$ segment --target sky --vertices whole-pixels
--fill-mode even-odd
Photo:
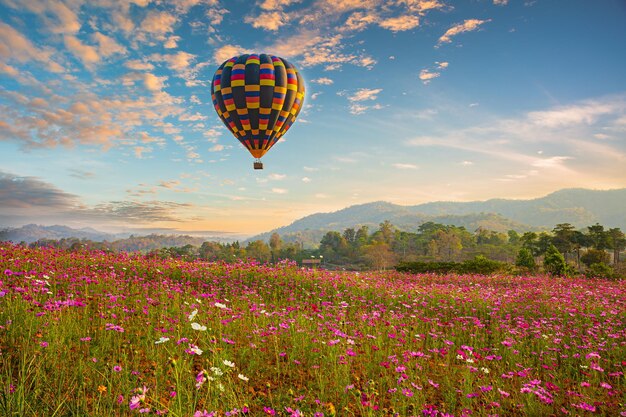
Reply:
[[[623,0],[458,0],[131,0],[0,0],[0,226],[16,227],[28,223],[96,228],[103,231],[154,230],[237,236],[251,235],[283,226],[309,214],[339,210],[347,206],[382,200],[406,206],[434,201],[470,201],[494,198],[533,199],[563,188],[626,188],[626,4]],[[303,110],[290,130],[263,159],[265,170],[252,170],[252,157],[222,124],[211,104],[210,85],[215,70],[225,60],[242,53],[267,53],[288,59],[305,79],[306,93]]]

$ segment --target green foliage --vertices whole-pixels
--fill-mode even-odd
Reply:
[[[550,245],[547,249],[544,258],[544,263],[543,263],[545,271],[553,275],[563,276],[568,274],[567,273],[568,268],[564,257],[558,250],[554,245]]]
[[[530,271],[534,271],[537,266],[533,255],[531,251],[527,248],[522,247],[519,251],[516,258],[515,262],[515,266],[528,269]]]
[[[580,259],[587,267],[591,267],[591,265],[596,264],[608,264],[610,256],[607,252],[603,250],[593,249],[589,249],[582,255]]]
[[[462,262],[456,270],[457,273],[474,274],[489,275],[505,268],[505,264],[497,261],[491,260],[482,255],[478,255],[473,259]]]
[[[604,278],[611,279],[616,277],[615,271],[608,265],[604,263],[594,263],[589,266],[589,269],[585,273],[586,276],[592,278]]]
[[[458,263],[454,262],[423,262],[416,261],[412,262],[402,262],[397,265],[395,269],[400,272],[415,273],[432,273],[445,274],[454,271],[457,266],[458,268]]]
[[[419,273],[429,273],[446,274],[452,272],[464,274],[474,274],[489,275],[505,269],[506,264],[497,261],[491,260],[481,255],[477,255],[474,259],[461,262],[404,262],[399,264],[395,269],[400,272]]]

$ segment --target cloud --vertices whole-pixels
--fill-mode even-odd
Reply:
[[[220,144],[216,144],[207,150],[209,150],[209,152],[219,152],[225,149],[225,146]]]
[[[286,178],[286,176],[285,174],[281,174],[273,173],[268,175],[268,179],[273,180],[282,180]]]
[[[156,222],[180,222],[185,220],[176,211],[193,207],[192,204],[163,201],[149,201],[145,202],[129,201],[114,201],[100,204],[90,210],[92,215],[111,220],[122,220],[126,223],[138,223],[142,224]]]
[[[303,29],[295,35],[290,37],[281,37],[272,45],[268,49],[274,51],[279,56],[290,58],[299,58],[303,67],[307,67],[321,65],[326,65],[325,70],[334,70],[339,68],[345,64],[349,64],[367,68],[371,68],[376,64],[376,60],[360,51],[356,51],[349,53],[345,53],[346,46],[344,43],[344,38],[342,34],[332,34],[324,36],[320,35],[318,30]]]
[[[333,84],[333,80],[327,77],[321,77],[319,78],[310,80],[312,81],[310,82],[316,83],[322,85],[331,85]]]
[[[127,54],[127,49],[123,46],[117,43],[114,39],[99,32],[95,32],[92,36],[92,38],[98,45],[98,50],[99,54],[105,57],[108,57],[115,54]]]
[[[530,164],[533,166],[540,168],[554,168],[563,166],[566,161],[573,159],[572,157],[568,156],[553,156],[555,157],[543,158],[538,158]]]
[[[67,193],[44,181],[36,177],[23,177],[0,171],[0,205],[3,209],[4,214],[18,214],[25,211],[27,212],[34,209],[53,209],[51,210],[76,208],[80,206],[79,198],[75,195]]]
[[[456,36],[462,33],[467,32],[478,30],[482,24],[486,23],[491,21],[491,19],[484,20],[474,19],[466,19],[463,23],[459,24],[453,26],[449,29],[440,37],[438,41],[438,45],[444,43],[452,43],[452,37]]]
[[[60,73],[64,72],[64,68],[55,61],[51,56],[56,52],[50,48],[39,48],[32,44],[32,42],[15,29],[4,22],[0,22],[0,56],[6,61],[16,61],[22,63],[26,63],[34,60],[44,65],[48,70],[56,73]]]
[[[151,63],[139,60],[129,60],[124,62],[124,66],[125,66],[130,69],[138,71],[149,71],[154,69],[154,65],[151,64]]]
[[[82,43],[77,37],[69,35],[64,36],[64,43],[67,49],[75,56],[82,61],[83,65],[87,68],[91,68],[101,60],[100,56],[97,49],[93,46]]]
[[[303,181],[301,182],[308,183],[312,181],[309,177],[304,177],[300,180]]]
[[[298,3],[303,0],[263,0],[260,5],[260,7],[264,10],[281,10],[290,5],[296,3]]]
[[[169,36],[164,44],[164,48],[169,49],[173,49],[177,47],[178,45],[178,43],[181,39],[181,37],[177,36]]]
[[[382,91],[382,88],[374,89],[362,88],[357,90],[354,94],[350,95],[347,97],[351,102],[355,102],[369,100],[373,100],[377,99],[377,95]]]
[[[379,16],[375,14],[358,11],[350,15],[344,24],[343,30],[352,31],[360,31],[377,22],[380,20]]]
[[[140,25],[140,29],[144,32],[150,35],[156,39],[162,41],[166,40],[165,35],[172,32],[177,21],[176,16],[164,11],[150,10]]]
[[[420,71],[419,77],[423,82],[424,84],[428,84],[431,80],[440,76],[440,72],[434,72],[427,69],[424,69]]]
[[[362,104],[356,103],[354,103],[349,106],[350,113],[356,115],[362,114],[363,113],[369,110],[379,110],[383,108],[383,106],[379,104],[376,104],[372,106],[367,106]]]
[[[626,149],[623,143],[611,142],[599,142],[594,136],[600,126],[605,129],[616,125],[626,109],[626,96],[622,95],[581,101],[567,106],[559,106],[539,111],[531,111],[517,118],[502,119],[461,129],[444,130],[434,135],[417,137],[409,140],[407,144],[413,146],[450,148],[466,154],[467,160],[476,163],[476,158],[482,156],[481,166],[486,161],[507,161],[507,169],[517,168],[521,171],[535,171],[543,175],[560,175],[559,179],[572,181],[578,178],[591,186],[592,179],[604,184],[615,184],[615,172],[625,173],[626,159]],[[537,152],[537,143],[541,144],[541,152]],[[471,165],[465,162],[461,165]]]
[[[251,24],[255,28],[260,28],[271,31],[277,31],[279,28],[288,23],[289,19],[289,15],[285,13],[277,11],[272,11],[270,12],[264,12],[257,16],[249,16],[244,19],[245,22]]]
[[[216,49],[213,56],[215,64],[221,64],[225,61],[235,56],[242,55],[240,54],[250,53],[251,51],[237,45],[232,45],[228,44]]]
[[[503,6],[508,4],[508,0],[493,0],[493,4]]]
[[[179,118],[180,121],[194,121],[205,120],[209,117],[208,116],[200,114],[201,113],[197,112],[194,114],[189,114],[185,113],[180,115]]]
[[[158,91],[162,90],[165,84],[163,83],[169,78],[165,76],[160,77],[150,73],[143,73],[143,81],[146,88],[151,91]]]
[[[582,124],[589,125],[595,123],[600,117],[613,114],[617,111],[626,111],[625,103],[615,102],[607,102],[589,101],[588,103],[568,106],[562,106],[552,110],[529,112],[528,119],[535,124],[551,128],[565,126],[578,125]]]
[[[394,167],[403,170],[414,170],[419,168],[417,165],[408,163],[395,163],[391,165]]]
[[[270,190],[274,193],[279,194],[284,194],[288,193],[288,190],[283,188],[273,188]]]
[[[420,21],[418,16],[405,15],[403,16],[393,17],[382,20],[378,23],[380,27],[390,30],[394,32],[403,31],[413,29],[419,25]]]
[[[60,1],[21,0],[5,0],[3,3],[14,9],[21,10],[25,9],[36,15],[43,20],[44,26],[47,30],[55,34],[73,34],[78,32],[81,28],[81,24],[76,13],[65,3]],[[80,2],[73,7],[80,6]]]

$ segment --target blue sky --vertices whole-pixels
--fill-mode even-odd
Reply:
[[[0,225],[13,226],[29,223],[91,226],[110,231],[141,228],[180,231],[204,231],[248,235],[278,227],[315,212],[337,210],[352,204],[383,200],[406,205],[439,200],[467,201],[494,198],[534,198],[568,186],[605,189],[626,187],[626,2],[619,0],[590,1],[507,0],[444,1],[440,0],[264,0],[88,1],[0,0]],[[210,103],[210,82],[218,64],[235,55],[253,52],[274,54],[292,61],[306,80],[305,105],[292,129],[263,159],[266,169],[254,172],[250,155],[221,123]]]

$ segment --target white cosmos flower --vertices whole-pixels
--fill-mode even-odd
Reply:
[[[191,324],[192,329],[199,331],[206,331],[207,329],[207,327],[198,323],[194,322]]]
[[[189,322],[190,321],[194,320],[197,314],[198,314],[198,310],[196,309],[193,311],[192,311],[188,317]]]
[[[224,365],[228,366],[229,367],[234,368],[235,366],[236,365],[232,362],[227,360],[223,360]]]
[[[190,350],[191,352],[197,355],[200,355],[204,352],[199,347],[195,346],[193,347],[191,347]]]
[[[170,338],[166,337],[161,337],[159,340],[155,341],[155,344],[161,344],[166,342],[170,340]]]
[[[238,378],[242,380],[247,382],[248,380],[249,382],[249,378],[245,376],[242,374],[238,374]]]
[[[216,303],[215,301],[214,306],[222,309],[227,309],[227,306],[224,304],[217,302]]]

